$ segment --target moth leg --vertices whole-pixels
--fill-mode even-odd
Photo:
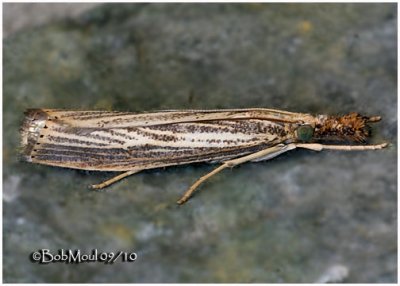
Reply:
[[[388,144],[387,143],[383,143],[374,145],[356,145],[352,146],[346,145],[328,145],[312,143],[305,144],[297,143],[299,144],[295,144],[297,148],[303,148],[312,150],[316,151],[329,150],[353,151],[377,150],[382,149],[388,146]]]
[[[182,204],[186,202],[192,195],[199,185],[214,175],[218,173],[226,168],[231,167],[250,161],[257,161],[268,160],[273,158],[285,152],[298,148],[310,149],[315,151],[330,150],[355,151],[373,150],[377,150],[382,149],[389,145],[385,143],[373,145],[358,145],[354,146],[342,145],[328,145],[313,143],[294,143],[290,144],[279,144],[274,146],[249,155],[235,159],[224,162],[223,164],[209,173],[203,176],[195,182],[177,202],[178,204]]]
[[[89,186],[89,188],[96,189],[101,189],[110,185],[126,177],[141,171],[142,170],[131,170],[126,172],[125,172],[118,175],[101,183],[97,184],[92,184],[94,185]]]
[[[249,161],[253,161],[262,158],[265,160],[267,160],[293,149],[297,147],[293,144],[286,145],[282,144],[279,144],[272,147],[242,157],[224,162],[223,164],[207,174],[198,179],[185,193],[177,202],[180,205],[186,202],[192,195],[199,185],[214,175],[227,168],[231,168],[238,165]]]

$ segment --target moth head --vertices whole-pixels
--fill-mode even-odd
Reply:
[[[355,142],[359,142],[364,143],[371,134],[371,129],[368,123],[380,121],[381,118],[378,116],[369,117],[360,115],[360,114],[354,112],[343,116],[328,116],[322,115],[317,117],[317,122],[315,126],[314,135],[314,139],[318,140],[334,140]]]

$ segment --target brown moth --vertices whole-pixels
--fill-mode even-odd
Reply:
[[[84,111],[49,109],[27,109],[21,129],[21,141],[23,158],[29,162],[62,167],[86,170],[123,172],[115,177],[91,187],[97,189],[103,188],[132,174],[148,169],[199,162],[222,163],[216,169],[197,180],[179,200],[177,204],[185,203],[200,184],[223,169],[251,161],[256,162],[270,159],[290,150],[301,148],[317,151],[326,150],[360,151],[383,149],[388,143],[373,145],[362,145],[370,135],[368,123],[380,121],[380,116],[368,117],[353,113],[342,116],[314,115],[261,108],[214,110],[172,110],[144,113],[105,111]],[[322,143],[333,140],[342,144],[327,145]],[[352,146],[348,143],[359,143]]]

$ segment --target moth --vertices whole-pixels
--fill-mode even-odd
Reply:
[[[199,162],[220,163],[217,168],[197,180],[176,203],[183,204],[190,198],[199,185],[214,175],[227,168],[231,168],[246,162],[256,162],[268,160],[293,149],[302,148],[315,151],[330,150],[352,151],[375,150],[384,148],[388,144],[365,145],[366,140],[370,135],[370,128],[367,124],[379,121],[379,116],[366,117],[354,112],[341,116],[315,115],[260,108],[249,109],[203,110],[172,110],[143,113],[108,111],[85,111],[50,109],[27,109],[21,129],[22,158],[26,161],[45,165],[86,170],[123,172],[99,184],[91,185],[95,189],[104,188],[128,176],[144,170]]]

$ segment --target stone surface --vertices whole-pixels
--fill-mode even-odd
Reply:
[[[22,30],[4,40],[3,86],[3,282],[312,282],[321,279],[336,264],[347,270],[344,282],[396,282],[397,276],[397,97],[397,23],[396,4],[115,4],[101,6],[82,15],[76,19],[50,23],[39,28]],[[373,126],[374,142],[388,141],[392,145],[385,150],[372,152],[316,152],[297,150],[267,162],[247,164],[224,172],[203,185],[195,197],[182,207],[175,206],[175,201],[196,178],[211,170],[212,166],[201,164],[141,172],[103,191],[90,191],[85,186],[112,177],[112,173],[89,172],[34,165],[18,162],[19,127],[25,109],[33,107],[80,109],[107,109],[137,111],[162,109],[268,107],[301,112],[338,114],[354,111],[383,116],[383,121]],[[83,252],[124,250],[137,252],[139,258],[133,263],[117,262],[111,265],[99,263],[39,265],[30,261],[30,253],[43,247],[55,252],[59,249],[79,249]]]
[[[72,18],[100,4],[97,3],[4,3],[3,8],[3,38],[24,29],[35,27],[45,24],[52,21],[57,21],[61,19]]]

